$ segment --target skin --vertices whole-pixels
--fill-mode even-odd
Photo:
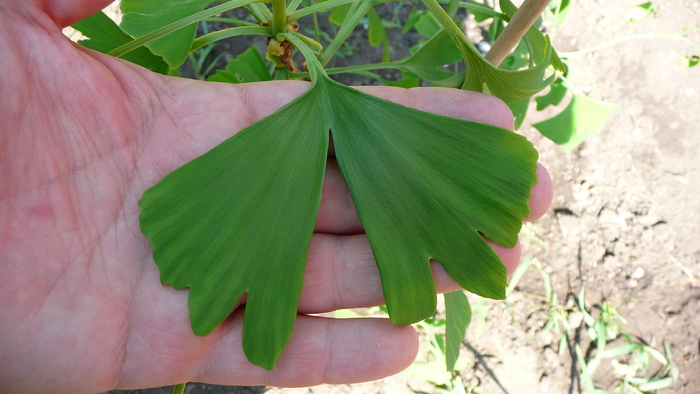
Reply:
[[[308,88],[308,83],[291,81],[245,85],[214,84],[160,76],[134,65],[81,48],[63,37],[60,29],[106,7],[108,0],[0,0],[0,42],[4,43],[0,63],[0,309],[0,388],[8,393],[92,393],[115,388],[142,388],[192,381],[237,385],[309,386],[324,383],[348,383],[378,379],[401,371],[411,363],[417,352],[417,335],[412,327],[396,327],[381,319],[336,320],[305,315],[383,303],[380,284],[369,246],[335,162],[329,159],[321,208],[310,248],[306,276],[293,337],[274,371],[267,371],[248,363],[241,349],[242,316],[239,309],[208,337],[196,337],[190,329],[186,292],[161,285],[147,239],[139,231],[137,202],[144,190],[168,173],[293,99]],[[419,109],[455,117],[466,118],[512,128],[512,116],[505,105],[492,97],[459,90],[374,88],[367,92]],[[531,221],[541,216],[551,203],[551,180],[542,166],[531,198]],[[511,273],[520,259],[520,248],[507,249],[493,245]],[[458,289],[437,263],[433,263],[436,286],[442,292]]]

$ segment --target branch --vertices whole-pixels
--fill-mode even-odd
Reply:
[[[516,46],[522,38],[552,0],[525,0],[522,5],[514,15],[503,31],[493,44],[489,52],[485,55],[485,59],[497,67]]]

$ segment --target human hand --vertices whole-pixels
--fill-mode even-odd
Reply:
[[[415,357],[418,339],[412,327],[397,327],[382,319],[333,320],[307,314],[383,303],[378,271],[346,187],[334,159],[328,162],[320,212],[309,250],[309,259],[293,336],[273,372],[249,364],[241,349],[242,315],[239,309],[208,337],[196,337],[190,329],[186,292],[160,285],[158,270],[152,259],[149,243],[139,230],[137,201],[145,190],[168,173],[290,101],[309,87],[303,82],[281,82],[241,85],[215,84],[160,76],[132,64],[79,47],[63,37],[60,29],[106,7],[108,0],[0,0],[0,39],[5,48],[0,59],[0,311],[0,391],[28,393],[90,393],[116,388],[152,387],[191,381],[243,385],[308,386],[323,383],[347,383],[377,379],[403,370]],[[458,90],[369,88],[365,91],[422,110],[513,128],[509,108],[493,97]],[[541,167],[540,182],[533,191],[530,220],[542,215],[551,201],[551,180]],[[520,250],[493,246],[511,272],[520,258]],[[438,291],[458,289],[438,264],[432,265]]]

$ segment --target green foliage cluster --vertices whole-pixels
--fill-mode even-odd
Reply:
[[[355,27],[367,17],[372,43],[388,45],[385,29],[375,9],[378,0],[331,0],[317,4],[277,0],[268,5],[252,0],[233,0],[210,7],[210,0],[174,1],[168,8],[153,0],[122,0],[123,19],[119,27],[100,13],[73,26],[90,38],[82,44],[133,61],[158,72],[171,73],[190,58],[199,74],[204,66],[193,53],[222,38],[256,34],[268,36],[266,60],[252,47],[209,78],[213,81],[237,83],[286,78],[311,78],[312,88],[274,114],[245,129],[202,156],[174,171],[146,192],[141,200],[141,228],[153,246],[153,256],[161,271],[161,281],[178,289],[188,288],[192,327],[197,335],[207,335],[227,317],[243,294],[247,294],[243,347],[250,361],[271,370],[291,335],[305,266],[306,255],[319,205],[329,139],[333,138],[336,156],[375,255],[391,320],[401,326],[432,317],[436,307],[436,292],[429,266],[431,258],[439,261],[460,286],[484,297],[503,298],[506,280],[504,267],[483,236],[507,247],[515,246],[521,221],[530,214],[527,203],[535,177],[537,154],[530,143],[517,134],[497,127],[425,113],[373,97],[333,81],[327,74],[340,71],[325,67]],[[523,71],[502,70],[489,64],[466,38],[453,19],[459,4],[452,1],[447,13],[436,1],[425,1],[428,9],[414,24],[425,25],[422,17],[430,15],[437,29],[411,56],[391,64],[418,80],[482,89],[513,103],[545,88],[554,77],[543,77],[553,53],[547,39],[538,33],[537,64]],[[294,22],[303,17],[333,9],[332,19],[343,20],[336,36],[324,49],[316,38],[300,34]],[[195,37],[198,22],[242,6],[258,21],[257,25],[231,18],[232,27]],[[471,72],[445,72],[442,66],[464,60]],[[299,71],[293,61],[293,47],[305,58],[308,71]],[[454,334],[463,337],[468,320],[458,313],[461,328]],[[370,66],[344,72],[366,72],[374,67]],[[454,305],[461,309],[467,298],[460,298]]]
[[[197,335],[209,334],[226,318],[244,293],[248,295],[245,316],[244,349],[250,361],[271,370],[291,336],[309,243],[319,205],[329,140],[333,139],[336,155],[379,267],[389,315],[395,324],[411,324],[433,316],[437,298],[428,262],[435,258],[462,287],[481,296],[502,299],[506,293],[506,274],[503,265],[483,237],[508,247],[515,246],[522,219],[529,215],[527,203],[535,179],[537,152],[522,136],[497,127],[420,112],[368,95],[333,81],[329,75],[349,72],[367,76],[389,85],[408,87],[431,85],[487,92],[510,104],[519,126],[534,95],[551,85],[548,94],[537,98],[537,110],[564,102],[568,90],[566,57],[556,53],[540,29],[542,18],[526,32],[520,43],[499,67],[489,63],[462,31],[457,13],[466,8],[479,22],[488,22],[490,39],[496,40],[518,9],[508,0],[499,0],[499,7],[456,0],[422,0],[423,9],[414,9],[406,21],[382,19],[376,7],[393,0],[227,0],[178,0],[164,6],[161,0],[121,0],[122,22],[118,26],[101,12],[73,26],[88,38],[80,44],[138,64],[156,72],[172,75],[189,59],[196,77],[213,82],[246,83],[283,79],[311,79],[311,89],[273,114],[233,136],[209,152],[178,169],[145,192],[140,202],[142,231],[151,242],[163,283],[179,289],[188,288],[192,328]],[[558,116],[535,125],[548,138],[570,150],[599,129],[615,107],[576,93]],[[447,295],[447,338],[443,349],[449,369],[454,367],[470,316],[468,301],[462,292]],[[330,68],[332,58],[343,55],[343,48],[354,29],[366,23],[370,45],[385,47],[382,63]],[[221,39],[253,35],[267,36],[267,52],[263,55],[253,46],[210,76],[217,58],[209,59],[214,44]],[[416,30],[426,37],[403,59],[391,59],[388,29]],[[562,22],[570,4],[565,0],[552,3],[543,16],[555,25]],[[636,24],[656,12],[650,2],[630,13],[627,19]],[[231,26],[197,36],[197,24],[211,20]],[[317,15],[325,12],[337,28],[333,34],[320,30]],[[397,68],[402,76],[391,82],[372,72]],[[249,21],[221,15],[237,8],[249,13]],[[303,71],[296,65],[299,55],[305,59]],[[296,22],[314,27],[300,30]],[[689,67],[698,59],[687,58]]]

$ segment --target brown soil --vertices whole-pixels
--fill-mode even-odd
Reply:
[[[674,385],[662,393],[700,393],[700,241],[700,160],[697,149],[700,145],[700,66],[689,70],[681,65],[681,56],[697,54],[690,45],[668,38],[639,38],[600,49],[572,61],[570,78],[582,92],[589,92],[592,97],[619,105],[617,110],[601,131],[568,155],[525,123],[521,129],[539,148],[542,163],[551,171],[555,187],[553,209],[529,229],[523,239],[525,259],[534,257],[551,278],[552,286],[563,304],[568,294],[585,288],[588,308],[608,298],[626,319],[625,331],[660,350],[667,340],[680,374]],[[477,339],[473,328],[468,333],[469,350],[465,347],[462,354],[473,361],[460,373],[466,386],[479,386],[493,393],[575,393],[583,390],[572,371],[572,352],[557,355],[558,334],[544,331],[545,313],[531,311],[542,304],[533,294],[544,294],[540,275],[530,270],[506,302],[487,302],[489,310],[482,336]],[[631,26],[624,18],[625,11],[642,0],[573,0],[565,26],[554,31],[554,46],[559,52],[580,50],[624,35]],[[186,392],[264,392],[272,394],[311,393],[383,393],[438,392],[435,387],[400,374],[380,381],[354,385],[324,386],[300,389],[228,388],[191,384]],[[659,16],[644,22],[634,33],[670,33],[700,25],[700,3],[696,0],[658,0]],[[359,30],[355,60],[365,62],[377,55],[360,42],[367,34]],[[595,375],[599,388],[610,389],[615,376],[604,364]],[[535,122],[560,111],[561,106],[546,114],[531,112],[527,122]],[[685,35],[700,46],[700,29]],[[588,343],[585,333],[580,336],[584,352]]]

